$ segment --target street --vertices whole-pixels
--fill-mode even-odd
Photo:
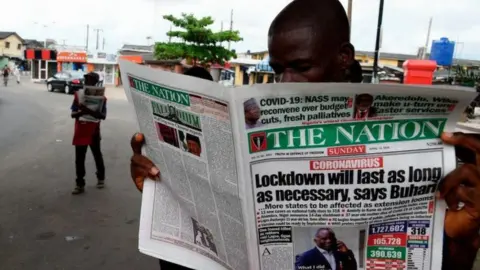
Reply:
[[[91,153],[87,153],[86,193],[78,196],[70,195],[75,183],[74,152],[72,141],[74,120],[70,118],[70,107],[73,97],[59,92],[49,93],[44,84],[33,84],[26,79],[19,85],[12,79],[7,87],[0,86],[0,259],[2,270],[21,269],[43,270],[64,269],[159,269],[157,260],[142,254],[138,250],[138,231],[141,196],[130,179],[129,166],[131,152],[129,144],[130,137],[136,130],[133,114],[123,94],[123,89],[107,89],[118,93],[108,94],[108,118],[102,125],[102,148],[107,171],[106,188],[102,190],[96,190],[95,167]]]

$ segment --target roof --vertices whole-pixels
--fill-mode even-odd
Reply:
[[[246,65],[248,66],[249,65],[251,66],[256,65],[261,62],[261,60],[257,60],[249,58],[234,58],[236,59],[232,59],[229,61],[231,64]]]
[[[0,39],[5,39],[12,35],[16,35],[23,43],[24,41],[16,32],[4,31],[0,31]]]
[[[392,53],[384,52],[380,52],[380,58],[389,59],[402,60],[417,59],[417,57],[416,55],[404,54]],[[374,57],[374,52],[366,51],[356,51],[356,55],[364,55],[370,57]]]
[[[129,51],[146,52],[153,52],[154,45],[138,45],[128,44],[124,44],[120,51]]]

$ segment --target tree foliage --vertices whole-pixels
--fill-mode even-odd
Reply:
[[[155,55],[157,59],[167,60],[178,59],[186,59],[191,60],[196,64],[218,63],[222,64],[232,58],[236,57],[235,51],[226,48],[222,46],[222,42],[237,42],[242,40],[238,31],[224,31],[214,32],[209,28],[215,21],[210,17],[197,18],[192,14],[181,13],[183,15],[179,18],[172,15],[167,15],[163,17],[166,20],[170,21],[173,25],[184,30],[168,31],[167,36],[180,40],[179,42],[158,42],[155,46]]]

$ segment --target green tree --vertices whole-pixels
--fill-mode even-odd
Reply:
[[[192,14],[187,14],[183,13],[180,18],[169,15],[163,16],[164,19],[169,21],[178,28],[184,29],[177,31],[171,31],[167,32],[167,36],[181,40],[180,42],[158,42],[155,46],[155,57],[160,60],[184,59],[191,60],[194,65],[199,64],[216,63],[223,64],[224,62],[236,57],[235,51],[226,48],[222,46],[222,42],[237,42],[242,40],[238,31],[224,31],[214,32],[209,28],[215,21],[210,17],[197,18]]]

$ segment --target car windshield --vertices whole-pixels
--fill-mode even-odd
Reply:
[[[68,72],[72,78],[83,78],[84,74],[85,74],[84,72],[76,71],[71,71],[73,72]]]

